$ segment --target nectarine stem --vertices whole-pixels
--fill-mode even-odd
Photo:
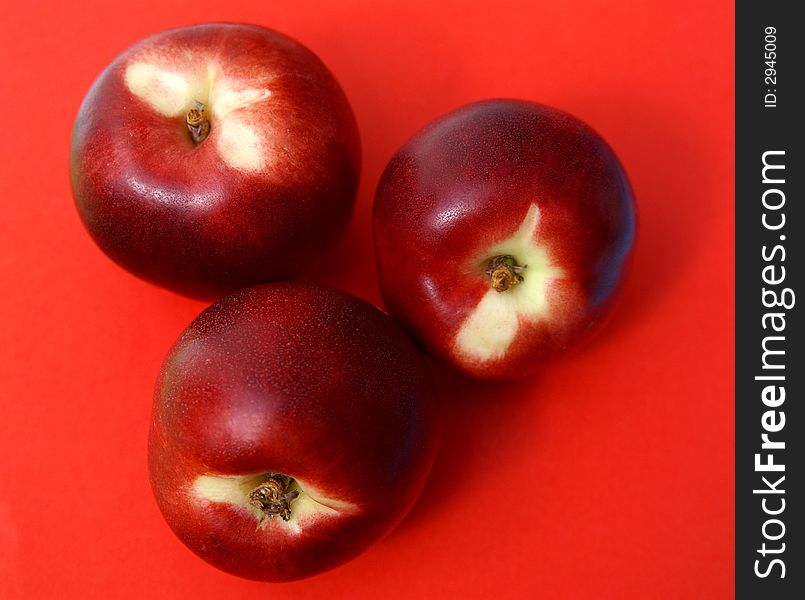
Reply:
[[[491,259],[485,272],[490,278],[493,289],[500,293],[504,292],[516,285],[525,279],[520,273],[526,269],[528,265],[520,265],[514,257],[510,255],[499,255]]]
[[[191,137],[196,144],[199,144],[207,138],[210,130],[210,123],[205,114],[205,105],[196,100],[196,107],[187,112],[186,119],[186,124]]]
[[[285,521],[289,521],[291,514],[291,502],[299,496],[299,490],[291,490],[294,479],[281,474],[268,474],[265,481],[249,493],[249,503],[263,513],[263,518],[268,518],[278,515]]]

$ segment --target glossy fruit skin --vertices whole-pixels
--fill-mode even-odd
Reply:
[[[253,25],[205,24],[171,30],[149,37],[126,50],[109,65],[91,87],[81,107],[73,131],[70,166],[74,196],[82,221],[97,244],[117,263],[142,278],[187,295],[212,298],[249,285],[289,277],[341,235],[351,215],[360,173],[360,140],[354,115],[341,88],[321,61],[299,43],[279,33]],[[206,69],[232,81],[258,81],[270,91],[270,98],[244,112],[255,128],[256,143],[265,149],[265,167],[242,171],[221,160],[216,137],[222,135],[213,117],[209,137],[196,147],[189,135],[183,117],[161,115],[128,88],[127,69],[141,60],[195,79]]]
[[[500,99],[467,104],[431,122],[404,144],[387,165],[376,192],[373,220],[379,282],[385,307],[432,355],[475,378],[506,379],[529,375],[594,332],[610,309],[628,266],[636,231],[636,216],[632,191],[623,168],[609,146],[592,129],[574,117],[550,107],[524,101]],[[488,278],[470,260],[515,231],[532,203],[539,208],[538,240],[565,274],[547,290],[554,317],[553,321],[521,321],[518,334],[503,358],[485,361],[471,359],[456,350],[456,332],[490,287]]]
[[[351,559],[389,531],[404,517],[420,493],[434,458],[437,441],[430,376],[423,358],[400,328],[386,315],[367,303],[337,290],[299,283],[278,283],[250,288],[228,296],[204,311],[178,339],[164,362],[156,388],[149,444],[149,460],[152,488],[164,518],[179,538],[194,552],[218,568],[241,577],[267,581],[285,581],[313,575]],[[308,482],[330,495],[358,506],[356,513],[320,519],[303,528],[301,535],[290,535],[275,518],[265,530],[258,530],[253,516],[228,505],[200,502],[190,490],[198,474],[245,474],[279,472]]]

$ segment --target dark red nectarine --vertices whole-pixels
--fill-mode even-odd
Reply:
[[[191,550],[218,568],[243,577],[269,581],[291,580],[315,574],[351,559],[395,526],[411,507],[421,491],[434,456],[436,440],[429,373],[423,359],[400,328],[380,310],[345,293],[310,285],[287,283],[253,287],[228,296],[204,311],[180,337],[165,360],[156,389],[149,445],[150,480],[159,506],[170,527]]]
[[[74,195],[82,220],[97,244],[115,261],[133,273],[158,284],[193,296],[212,297],[250,285],[291,276],[341,234],[351,214],[360,171],[360,147],[356,123],[345,95],[330,72],[312,52],[282,34],[253,25],[209,24],[176,29],[149,37],[123,52],[99,77],[86,96],[75,123],[71,152],[71,172]]]
[[[515,100],[491,100],[466,105],[435,120],[406,143],[391,160],[380,181],[374,205],[374,231],[380,287],[387,309],[434,355],[472,375],[487,378],[509,378],[528,374],[592,333],[609,310],[623,278],[635,237],[635,208],[627,176],[612,150],[591,128],[570,115],[542,105]]]

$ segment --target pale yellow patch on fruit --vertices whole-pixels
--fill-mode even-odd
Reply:
[[[270,90],[266,89],[244,89],[230,88],[224,83],[211,87],[209,98],[210,110],[216,119],[222,119],[234,111],[245,108],[269,98],[271,94]]]
[[[254,127],[232,116],[221,120],[217,124],[217,134],[215,141],[217,149],[221,157],[230,167],[245,171],[254,172],[261,171],[266,165],[265,155],[260,138]]]
[[[262,512],[249,503],[249,493],[265,480],[265,476],[262,474],[253,476],[199,475],[192,484],[192,493],[201,501],[229,504],[253,516],[256,528],[263,529],[268,526],[269,520],[264,518]],[[296,479],[291,489],[299,490],[299,496],[291,502],[291,517],[287,522],[277,516],[271,517],[271,521],[295,534],[299,534],[306,523],[321,517],[330,517],[357,512],[359,507],[349,502],[326,497],[314,487]]]
[[[254,81],[243,81],[227,78],[222,69],[214,61],[188,66],[186,72],[161,67],[155,62],[142,60],[132,63],[126,68],[124,78],[127,86],[132,93],[161,115],[172,118],[182,117],[199,103],[203,104],[211,125],[210,140],[225,163],[232,168],[249,172],[259,172],[267,168],[268,152],[261,140],[268,135],[267,120],[258,118],[250,111],[255,105],[268,99],[272,91]],[[188,62],[201,59],[192,55],[185,54]]]
[[[202,94],[206,97],[204,86],[180,73],[170,70],[163,69],[153,64],[145,62],[136,62],[129,65],[126,69],[124,78],[127,86],[132,93],[145,102],[154,110],[167,117],[175,117],[185,114],[193,105],[195,96]]]
[[[523,320],[536,321],[549,318],[550,310],[548,299],[548,289],[552,281],[563,276],[562,270],[553,264],[547,251],[536,239],[540,216],[539,209],[536,204],[531,204],[521,224],[512,236],[489,249],[474,267],[483,271],[491,258],[502,255],[511,255],[527,267],[522,273],[524,281],[503,292],[497,292],[491,286],[479,303],[461,325],[455,339],[456,350],[471,359],[483,362],[500,358],[505,355],[515,338]]]

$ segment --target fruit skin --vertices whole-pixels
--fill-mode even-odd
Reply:
[[[312,575],[352,559],[393,528],[411,507],[422,490],[437,444],[429,372],[421,355],[394,321],[370,304],[337,290],[296,283],[281,283],[248,288],[227,297],[205,310],[178,339],[164,362],[156,388],[149,444],[150,483],[168,525],[191,550],[218,568],[248,579],[283,581]],[[355,506],[339,515],[327,514],[303,524],[297,535],[278,516],[268,520],[266,529],[258,529],[258,520],[249,511],[226,504],[200,500],[193,492],[199,474],[248,475],[279,472],[308,483],[319,494]]]
[[[611,149],[592,129],[574,117],[550,107],[523,101],[502,99],[467,104],[433,121],[404,144],[387,165],[376,192],[373,221],[379,283],[386,308],[431,354],[470,375],[481,378],[502,379],[527,375],[592,333],[609,310],[622,281],[632,251],[636,222],[632,191],[624,171]],[[501,341],[483,347],[459,342],[460,332],[480,305],[505,305],[511,301],[496,299],[485,271],[495,245],[514,237],[530,214],[537,227],[526,243],[539,247],[552,271],[546,271],[544,287],[533,294],[544,293],[545,308],[534,308],[522,294],[524,283],[507,291],[520,309],[541,314],[528,319],[516,312],[504,318],[490,310],[483,314],[499,319],[514,333],[509,345]],[[526,281],[534,273],[528,268],[522,273]]]
[[[235,289],[292,275],[341,235],[351,215],[360,172],[360,144],[356,121],[344,93],[322,62],[311,52],[285,35],[253,25],[231,24],[203,24],[171,30],[144,39],[119,55],[93,84],[80,109],[73,132],[70,163],[73,192],[82,221],[98,245],[117,263],[140,277],[182,293],[199,297],[217,297]],[[196,146],[188,133],[184,117],[197,100],[205,104],[206,114],[212,117],[209,137]]]

